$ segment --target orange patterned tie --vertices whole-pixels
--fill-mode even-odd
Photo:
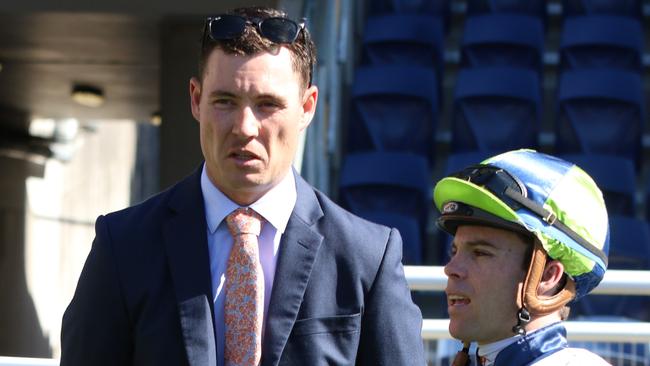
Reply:
[[[226,221],[230,232],[234,240],[226,270],[224,318],[225,324],[225,365],[230,366],[257,366],[261,359],[261,344],[264,304],[264,276],[259,257],[258,238],[262,228],[263,218],[253,210],[248,208],[239,208],[226,217]]]

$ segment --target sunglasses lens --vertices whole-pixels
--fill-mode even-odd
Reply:
[[[243,17],[231,15],[222,15],[213,19],[210,23],[210,35],[213,40],[227,40],[239,37],[244,31],[246,25],[246,21]]]
[[[293,43],[297,37],[300,28],[294,21],[284,18],[266,18],[259,25],[260,33],[265,37],[275,43]]]

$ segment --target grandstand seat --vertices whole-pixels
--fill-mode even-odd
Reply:
[[[452,127],[451,148],[453,152],[509,150],[519,148],[534,148],[538,145],[537,140],[541,111],[540,85],[538,76],[534,71],[520,68],[491,67],[483,68],[464,69],[459,72],[455,91]]]
[[[461,45],[461,67],[504,66],[529,68],[538,72],[542,70],[544,39],[544,33],[542,21],[532,16],[515,14],[490,14],[469,17],[466,19],[463,37]]]
[[[609,216],[610,227],[609,269],[630,270],[650,270],[650,231],[646,222],[635,218],[613,215]],[[585,297],[574,304],[572,312],[575,310],[576,315],[587,316],[621,316],[642,321],[650,321],[650,299],[641,296],[605,295],[592,295]]]
[[[572,17],[565,20],[562,32],[560,47],[560,71],[584,68],[605,67],[626,69],[640,73],[642,69],[642,56],[644,44],[643,30],[639,20],[627,17],[617,16],[606,16],[595,15],[589,16]]]
[[[376,152],[348,154],[344,159],[341,172],[340,183],[340,196],[341,204],[353,212],[381,211],[398,213],[408,216],[416,216],[420,224],[426,224],[430,195],[430,171],[425,159],[419,156],[408,153]]]
[[[419,228],[419,239],[424,237],[431,198],[430,173],[426,160],[420,156],[408,153],[368,152],[347,155],[343,161],[339,187],[339,200],[342,206],[348,209],[352,212],[373,219],[366,213],[373,212],[381,212],[384,220],[402,217],[400,226],[406,228],[404,233],[412,233],[412,224],[406,222],[406,217],[416,221]],[[417,263],[421,262],[421,251],[419,259],[413,250],[408,249],[412,259]],[[386,216],[389,212],[393,216]]]
[[[348,152],[367,151],[390,151],[413,152],[427,158],[432,166],[435,147],[435,135],[438,118],[438,99],[435,72],[431,69],[419,67],[400,66],[361,67],[356,70],[351,103],[352,117],[348,125],[347,148]]]
[[[471,165],[478,164],[484,160],[490,157],[506,151],[473,151],[449,154],[446,161],[444,172],[444,176],[454,173],[463,169]]]
[[[600,14],[611,15],[619,15],[638,18],[642,18],[642,0],[562,0],[563,17],[570,17],[584,15]]]
[[[645,198],[645,217],[648,222],[650,222],[650,177],[646,179],[645,180],[644,194]]]
[[[398,213],[383,211],[364,211],[356,212],[357,215],[370,221],[390,227],[397,228],[402,238],[403,248],[402,263],[410,265],[421,265],[423,252],[422,239],[422,233],[423,231],[416,218]]]
[[[563,72],[560,78],[558,94],[558,119],[556,125],[556,151],[561,154],[574,153],[613,155],[621,156],[633,160],[638,170],[640,161],[643,125],[645,118],[643,99],[642,80],[639,74],[623,70],[605,69],[586,69]]]
[[[391,14],[422,14],[438,16],[442,19],[444,25],[444,29],[448,30],[449,20],[451,15],[450,10],[450,4],[451,0],[374,0],[372,1],[368,1],[369,5],[368,12],[369,15]]]
[[[546,0],[531,0],[527,1],[515,0],[467,0],[467,16],[472,17],[477,15],[494,13],[515,14],[520,14],[532,16],[538,18],[543,21],[544,25],[546,22]]]
[[[629,159],[616,156],[593,154],[570,154],[561,156],[564,159],[574,163],[587,172],[595,181],[603,193],[607,209],[609,214],[629,216],[635,216],[636,176],[634,162]]]
[[[412,14],[400,14],[398,15],[386,15],[370,17],[367,19],[364,33],[362,51],[362,64],[371,65],[403,64],[410,65],[419,65],[436,69],[438,75],[442,75],[444,47],[444,34],[441,20],[435,16]]]

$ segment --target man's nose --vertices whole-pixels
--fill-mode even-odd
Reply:
[[[448,277],[463,278],[466,274],[466,270],[461,257],[457,254],[453,254],[450,259],[448,263],[444,267],[444,272]]]
[[[254,111],[249,107],[243,107],[239,115],[236,119],[233,124],[232,133],[238,136],[247,137],[245,138],[253,137],[257,137],[259,132],[260,122],[255,115]]]

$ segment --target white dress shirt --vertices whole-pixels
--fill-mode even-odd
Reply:
[[[206,215],[208,247],[209,251],[216,334],[217,360],[219,365],[224,365],[224,341],[225,337],[224,310],[225,291],[221,291],[225,282],[227,261],[233,244],[233,239],[228,230],[225,220],[226,216],[241,206],[232,201],[213,185],[209,178],[204,164],[201,177],[201,188],[203,195]],[[258,200],[248,207],[252,208],[266,220],[259,237],[259,246],[260,260],[264,274],[265,291],[264,298],[264,331],[266,323],[266,318],[274,277],[280,240],[285,229],[296,202],[297,195],[293,171],[289,170],[288,174],[274,187]]]
[[[520,335],[517,335],[492,343],[481,345],[479,345],[478,352],[478,356],[485,358],[485,364],[482,366],[489,366],[493,365],[499,352],[517,341],[523,337]]]

